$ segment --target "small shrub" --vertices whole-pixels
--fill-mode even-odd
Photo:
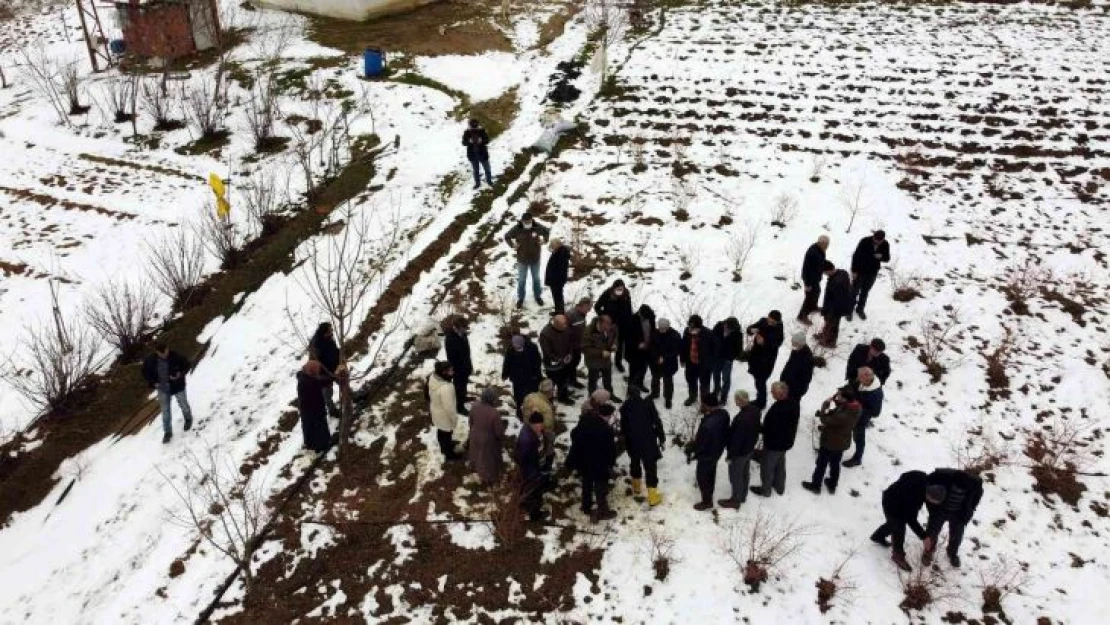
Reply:
[[[774,516],[760,509],[745,522],[736,524],[729,530],[723,551],[735,564],[743,582],[753,592],[758,592],[763,584],[769,580],[771,574],[802,548],[804,538],[809,534],[809,529],[795,520],[784,519],[780,516]]]

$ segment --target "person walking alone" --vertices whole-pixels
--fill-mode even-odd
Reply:
[[[142,373],[150,388],[156,390],[162,416],[163,432],[163,444],[169,443],[172,438],[172,401],[176,400],[184,418],[183,431],[189,431],[192,426],[192,414],[186,391],[186,377],[191,365],[185,357],[169,349],[165,342],[160,341],[155,344],[155,352],[145,359],[142,366]]]
[[[658,412],[653,403],[642,398],[640,387],[630,386],[628,390],[628,399],[620,408],[620,430],[625,440],[625,446],[629,456],[633,495],[639,496],[642,492],[643,485],[642,478],[646,477],[647,499],[649,506],[655,506],[662,502],[658,489],[657,462],[662,456],[661,449],[665,442],[665,432]]]
[[[544,226],[536,222],[530,213],[525,213],[517,224],[512,227],[505,235],[505,241],[516,250],[517,266],[517,308],[523,307],[525,298],[528,278],[530,273],[534,298],[537,305],[543,306],[542,289],[539,275],[543,244],[548,240],[549,230]]]
[[[462,136],[462,145],[466,147],[467,157],[472,167],[474,182],[474,189],[480,188],[481,181],[479,166],[484,170],[485,178],[488,185],[492,186],[492,179],[488,148],[490,140],[487,132],[476,119],[470,119],[468,125]]]
[[[559,238],[552,238],[549,245],[550,254],[545,268],[544,283],[551,291],[554,309],[555,313],[565,313],[564,288],[568,280],[571,256],[571,250]]]
[[[739,411],[734,417],[729,430],[729,440],[726,452],[726,459],[728,466],[728,472],[732,493],[728,499],[718,500],[718,504],[725,508],[738,509],[745,501],[749,491],[751,459],[758,440],[761,414],[759,408],[751,403],[748,391],[739,390],[734,397]]]
[[[851,445],[852,432],[859,418],[861,409],[855,393],[851,388],[845,388],[840,390],[835,397],[825,401],[818,415],[821,431],[819,447],[814,472],[809,482],[802,482],[802,487],[816,494],[820,494],[823,481],[830,494],[835,494],[840,476],[840,463],[843,452]],[[830,476],[825,480],[826,469]]]
[[[809,316],[818,310],[818,304],[821,292],[821,283],[826,255],[829,244],[829,237],[822,235],[817,242],[810,246],[805,254],[801,273],[801,277],[805,293],[803,303],[796,320],[805,325],[812,325]]]
[[[890,261],[890,249],[883,230],[876,230],[872,236],[861,239],[852,257],[851,265],[852,279],[852,297],[856,313],[861,319],[866,320],[867,316],[864,311],[870,291],[875,283],[882,263]],[[852,321],[852,314],[848,313],[848,320]]]

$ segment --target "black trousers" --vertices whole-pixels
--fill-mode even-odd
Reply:
[[[564,286],[563,284],[552,285],[548,285],[551,292],[554,308],[555,311],[561,313],[565,311]]]
[[[835,347],[839,336],[841,316],[833,314],[828,314],[824,316],[825,324],[819,339],[825,346]]]
[[[469,378],[469,375],[464,376],[460,376],[456,374],[453,378],[453,384],[455,389],[456,403],[456,409],[459,414],[466,414],[465,402],[467,395],[467,390]]]
[[[698,459],[696,467],[696,478],[703,502],[712,504],[715,485],[716,474],[718,459]]]
[[[799,319],[808,318],[806,317],[819,309],[818,303],[821,292],[820,283],[813,285],[805,285],[811,289],[805,293],[802,305],[798,315]]]
[[[754,404],[761,409],[765,408],[767,404],[767,383],[770,376],[757,376],[753,374],[753,377],[756,388],[756,397],[754,401]]]
[[[632,479],[640,479],[646,476],[646,484],[648,488],[654,488],[658,486],[657,467],[657,461],[653,459],[649,460],[629,453],[630,461],[630,472]]]
[[[662,381],[662,389],[664,399],[669,402],[673,399],[674,389],[674,380],[673,375],[664,374],[662,365],[652,365],[651,370],[652,374],[651,389],[652,394],[658,396],[660,392],[660,384]]]
[[[513,382],[513,395],[516,408],[519,415],[522,408],[524,399],[528,394],[538,391],[538,381],[523,381],[521,382]]]
[[[911,526],[907,520],[892,514],[884,504],[883,509],[885,518],[885,522],[873,532],[872,539],[881,540],[891,537],[893,553],[904,556],[905,552],[904,546],[906,531],[908,525],[917,534],[919,538],[924,538],[925,534],[916,522]]]
[[[635,347],[629,347],[627,357],[629,365],[629,383],[643,388],[648,366],[648,359],[647,354]]]
[[[688,387],[689,397],[696,399],[699,397],[699,391],[703,395],[709,392],[711,377],[710,367],[701,365],[687,364],[685,374]]]
[[[452,432],[443,430],[437,429],[437,440],[441,451],[446,459],[453,459],[459,456],[455,451],[452,435]]]
[[[555,386],[557,390],[557,397],[562,400],[569,399],[569,383],[575,371],[569,365],[559,369],[546,371],[547,376]]]
[[[829,486],[834,489],[837,487],[840,474],[841,464],[841,459],[843,455],[843,451],[834,451],[822,448],[818,451],[815,468],[812,477],[811,482],[819,488],[822,486],[822,482],[827,469],[829,474]]]
[[[601,380],[603,388],[611,393],[613,392],[612,379],[612,365],[607,364],[606,366],[598,368],[590,368],[588,371],[587,392],[592,393],[596,388],[599,378]]]
[[[856,311],[864,311],[867,301],[869,293],[873,286],[877,278],[877,274],[866,274],[860,273],[852,284],[852,293]]]
[[[946,551],[951,556],[957,555],[962,541],[966,524],[959,519],[950,517],[946,517],[938,522],[931,519],[928,528],[928,534],[936,538],[939,534],[944,524],[947,523],[949,527],[949,538]]]
[[[608,489],[608,478],[582,475],[581,479],[582,495],[582,511],[588,513],[593,510],[595,499],[599,507],[603,509],[608,507],[607,499]]]

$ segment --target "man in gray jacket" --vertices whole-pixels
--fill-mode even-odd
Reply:
[[[539,306],[544,305],[542,297],[542,283],[540,277],[540,269],[542,248],[549,238],[549,230],[535,221],[531,214],[525,213],[517,224],[512,227],[505,235],[505,241],[516,250],[517,266],[517,308],[523,307],[526,291],[526,284],[529,272],[531,274],[534,299]]]

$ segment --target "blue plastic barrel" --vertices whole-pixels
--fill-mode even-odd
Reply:
[[[365,76],[369,78],[380,76],[383,72],[385,67],[385,54],[382,50],[374,48],[367,48],[364,52],[364,66]]]
[[[122,55],[126,50],[126,42],[122,39],[114,39],[109,41],[109,49],[112,54],[118,56]]]

